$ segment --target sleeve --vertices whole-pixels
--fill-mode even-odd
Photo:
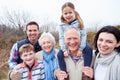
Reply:
[[[116,79],[120,80],[120,75],[119,77],[120,71],[120,64],[118,62],[118,66],[119,64],[117,71],[118,69],[117,73],[117,77],[119,78]],[[120,58],[120,57],[119,56],[119,58]],[[119,60],[120,62],[120,59]]]
[[[120,80],[120,75],[119,77],[120,71],[120,62],[119,64],[120,60],[120,54],[119,54],[120,52],[117,53],[118,55],[116,55],[115,60],[113,62],[112,68],[113,72],[112,73],[114,78],[112,79],[115,80]],[[109,80],[110,80],[110,79],[109,78]]]
[[[58,32],[59,30],[59,44],[63,52],[64,51],[66,50],[66,47],[64,41],[64,30],[62,26],[57,27],[59,28]]]
[[[18,54],[17,43],[15,43],[12,48],[10,53],[10,57],[8,61],[8,63],[10,70],[13,70],[14,68],[17,64],[16,58],[18,57],[16,57]]]
[[[40,80],[45,80],[45,67],[42,60],[41,62],[40,60],[40,67],[41,65],[40,72]]]
[[[80,31],[81,37],[81,41],[80,45],[79,50],[83,50],[85,48],[86,44],[87,35],[85,29],[81,30]]]

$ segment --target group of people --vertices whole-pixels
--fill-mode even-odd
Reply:
[[[9,75],[9,79],[12,80],[120,80],[119,74],[120,72],[120,66],[119,62],[120,58],[120,30],[119,30],[114,26],[110,26],[110,25],[102,27],[96,34],[95,38],[94,39],[95,50],[94,52],[92,48],[86,41],[86,36],[87,36],[82,19],[81,18],[77,11],[75,10],[75,6],[70,2],[66,2],[62,7],[62,11],[61,22],[62,22],[59,26],[59,41],[60,49],[56,49],[55,47],[56,43],[54,36],[49,32],[43,32],[39,38],[40,33],[39,26],[36,22],[32,21],[27,24],[26,27],[26,33],[27,37],[23,40],[19,41],[13,45],[13,46],[10,53],[10,57],[8,63],[10,70]]]

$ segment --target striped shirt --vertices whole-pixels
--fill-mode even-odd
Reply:
[[[17,71],[23,74],[21,80],[45,80],[45,74],[44,65],[42,61],[35,61],[35,62],[32,68],[30,69],[26,66],[24,62],[20,64],[21,66],[21,68]]]

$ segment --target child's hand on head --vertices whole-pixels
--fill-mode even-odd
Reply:
[[[64,57],[68,57],[68,51],[66,51],[68,50],[64,51]]]
[[[80,50],[78,50],[77,55],[77,57],[80,57],[82,55],[82,51]]]

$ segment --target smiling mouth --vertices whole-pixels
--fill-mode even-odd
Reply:
[[[27,61],[31,61],[33,59],[28,59],[30,60],[25,60]]]
[[[105,51],[109,49],[100,48],[101,51]]]

